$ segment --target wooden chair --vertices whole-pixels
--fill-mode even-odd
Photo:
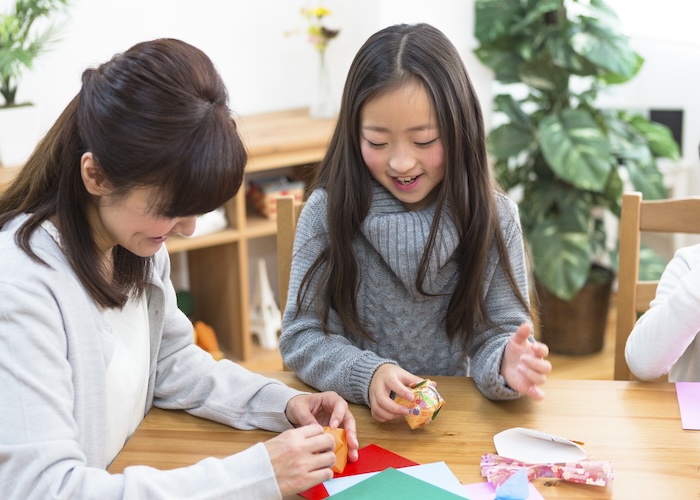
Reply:
[[[649,305],[656,293],[658,281],[639,281],[640,240],[642,232],[669,233],[700,233],[700,198],[685,198],[643,201],[641,193],[637,192],[623,193],[620,223],[620,242],[617,302],[617,322],[614,367],[614,380],[634,380],[625,359],[625,347],[627,339],[635,324],[639,314],[649,309]]]
[[[297,221],[303,205],[292,196],[282,196],[277,198],[277,240],[279,295],[279,308],[283,315],[286,306],[287,300],[292,258],[294,241]]]

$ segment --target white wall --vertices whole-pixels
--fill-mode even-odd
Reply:
[[[309,106],[316,75],[316,54],[304,35],[285,36],[288,32],[305,28],[306,24],[299,11],[302,6],[317,5],[312,0],[232,0],[72,0],[62,28],[62,37],[49,52],[37,59],[33,70],[25,74],[18,91],[18,101],[33,101],[40,110],[41,133],[45,132],[80,87],[80,75],[85,68],[101,63],[139,41],[160,37],[180,38],[204,50],[212,59],[221,73],[229,89],[232,107],[236,113],[246,114]],[[339,98],[351,59],[368,36],[384,26],[398,22],[427,21],[446,31],[466,58],[470,58],[472,1],[444,0],[437,2],[389,0],[358,0],[351,2],[326,0],[322,3],[332,11],[327,25],[341,29],[340,35],[330,43],[327,55],[332,74],[333,93]],[[14,0],[0,0],[0,12],[7,11]]]
[[[313,0],[72,0],[62,28],[62,39],[46,54],[38,59],[33,70],[25,75],[18,93],[18,100],[31,100],[37,104],[38,117],[37,135],[43,134],[79,89],[81,72],[87,67],[98,64],[139,41],[160,37],[179,37],[203,49],[218,67],[230,91],[232,109],[238,114],[248,114],[310,105],[316,74],[316,54],[304,35],[284,36],[287,32],[304,28],[306,24],[299,11],[302,6],[317,5]],[[631,36],[633,45],[646,59],[644,67],[632,82],[601,96],[601,105],[634,109],[679,108],[685,111],[684,138],[684,165],[687,179],[679,183],[684,194],[700,194],[700,172],[697,149],[700,138],[700,74],[695,67],[700,58],[700,32],[695,27],[700,11],[700,4],[690,0],[665,0],[661,9],[657,3],[634,0],[607,0],[620,16],[623,31]],[[324,0],[324,5],[333,12],[327,23],[341,30],[340,35],[330,43],[327,54],[331,68],[333,93],[338,101],[351,59],[367,37],[382,27],[399,22],[429,22],[444,31],[462,54],[484,109],[487,128],[491,122],[493,75],[471,54],[476,42],[473,36],[474,0],[353,0]],[[5,12],[15,0],[0,0],[0,12]]]
[[[73,0],[63,23],[62,38],[50,52],[37,59],[34,70],[26,73],[19,90],[18,99],[35,101],[40,111],[41,132],[45,131],[79,88],[81,72],[89,66],[98,64],[139,41],[159,37],[177,37],[196,45],[209,54],[221,72],[230,91],[232,107],[239,115],[306,106],[310,103],[314,84],[316,55],[304,35],[284,36],[286,32],[305,28],[305,23],[299,12],[300,7],[315,5],[313,0]],[[700,135],[700,104],[696,89],[700,89],[700,72],[693,71],[700,54],[700,36],[694,26],[700,12],[700,6],[691,0],[665,0],[663,10],[652,3],[633,0],[608,0],[621,17],[623,31],[631,35],[635,47],[647,60],[637,79],[600,100],[605,104],[635,108],[673,107],[686,109],[685,152],[687,161],[697,162],[697,145]],[[382,27],[398,22],[430,22],[445,32],[463,56],[486,113],[487,126],[490,122],[492,76],[490,70],[481,65],[471,53],[476,44],[473,35],[473,0],[358,0],[352,1],[324,0],[323,4],[334,12],[327,22],[342,32],[328,47],[328,58],[332,73],[333,93],[339,98],[350,60],[368,36]],[[0,12],[5,12],[15,0],[0,0]]]

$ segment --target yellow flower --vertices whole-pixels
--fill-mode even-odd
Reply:
[[[311,16],[318,18],[319,20],[326,16],[330,15],[331,13],[332,12],[328,9],[323,7],[318,7],[314,9],[304,9],[302,10],[306,10],[306,15],[310,17]]]
[[[323,25],[323,18],[331,15],[331,11],[324,7],[320,6],[315,8],[301,8],[302,15],[308,20],[309,24],[307,31],[310,42],[321,55],[324,53],[330,40],[338,36],[340,30],[336,29],[330,29]]]

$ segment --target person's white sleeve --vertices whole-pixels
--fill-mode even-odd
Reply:
[[[625,348],[625,357],[630,369],[635,376],[643,380],[650,380],[666,374],[694,340],[700,328],[700,264],[700,260],[697,256],[698,251],[691,248],[678,251],[665,270],[657,288],[656,296],[650,305],[650,309],[640,317],[628,338]]]

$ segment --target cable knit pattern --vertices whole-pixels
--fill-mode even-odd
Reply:
[[[464,360],[465,348],[458,342],[450,342],[446,334],[444,320],[446,310],[457,280],[457,264],[452,258],[458,243],[456,228],[448,218],[441,220],[435,253],[431,256],[425,290],[435,296],[422,295],[416,288],[416,276],[435,213],[435,205],[421,211],[407,211],[399,201],[378,183],[374,183],[372,206],[353,245],[361,269],[357,301],[358,311],[368,330],[376,336],[377,342],[352,340],[343,329],[335,312],[331,311],[328,337],[322,333],[320,320],[311,310],[297,314],[296,299],[301,281],[311,265],[327,243],[327,193],[320,189],[314,191],[307,202],[298,222],[289,289],[289,298],[283,320],[283,334],[279,342],[285,364],[298,373],[301,379],[320,390],[335,390],[351,402],[369,404],[368,390],[374,371],[383,363],[394,363],[417,375],[458,375],[471,376],[482,393],[490,399],[512,399],[520,395],[506,386],[499,372],[503,350],[510,334],[523,322],[529,321],[528,315],[513,293],[498,258],[495,242],[492,246],[484,278],[484,290],[488,310],[494,322],[502,327],[503,331],[488,329],[477,337],[472,356]],[[522,238],[516,204],[499,193],[497,201],[501,225],[510,255],[511,266],[522,293],[527,297],[527,277]]]

